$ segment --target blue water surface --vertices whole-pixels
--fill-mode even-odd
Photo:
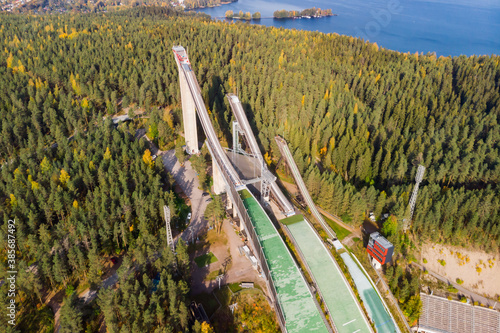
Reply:
[[[375,43],[382,47],[403,52],[432,52],[444,56],[500,54],[500,1],[494,0],[384,0],[289,0],[285,1],[265,0],[239,0],[238,2],[211,8],[206,8],[197,10],[215,17],[223,18],[226,11],[231,10],[236,13],[240,11],[253,13],[259,11],[263,18],[259,21],[251,21],[251,24],[261,24],[269,26],[315,31],[360,37]],[[312,19],[280,20],[270,18],[275,10],[300,10],[311,7],[330,8],[337,16]]]

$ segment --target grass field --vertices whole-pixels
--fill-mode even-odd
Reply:
[[[222,273],[221,269],[216,269],[208,274],[204,279],[206,281],[210,281],[215,280],[218,275],[222,274]]]
[[[324,219],[330,226],[333,229],[337,236],[340,241],[341,241],[351,233],[351,232],[344,228],[339,225],[325,216],[323,215],[322,215]]]
[[[194,259],[195,263],[196,261],[197,266],[201,268],[206,266],[210,264],[218,261],[218,260],[213,253],[210,252],[210,253],[199,256]]]
[[[229,284],[229,287],[233,293],[235,293],[243,289],[244,288],[240,287],[240,284],[236,282],[237,283],[233,283]]]
[[[304,219],[303,215],[299,214],[298,214],[291,216],[281,220],[279,221],[285,225],[289,225],[295,223],[303,221]]]

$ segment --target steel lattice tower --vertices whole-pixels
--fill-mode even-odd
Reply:
[[[173,253],[174,252],[175,254],[175,246],[172,235],[170,223],[170,209],[166,204],[164,207],[164,213],[166,224],[166,231],[167,241],[167,245],[171,247]]]
[[[425,170],[425,166],[419,165],[417,171],[416,178],[415,176],[415,181],[416,183],[409,202],[410,213],[409,214],[403,221],[403,230],[406,231],[409,227],[410,222],[411,222],[415,207],[420,182],[422,181]]]

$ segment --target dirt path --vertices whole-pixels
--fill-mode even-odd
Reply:
[[[188,196],[191,203],[191,210],[192,216],[189,226],[184,231],[181,236],[184,241],[190,241],[199,237],[203,230],[209,226],[204,216],[205,209],[208,204],[207,200],[210,197],[204,197],[203,192],[199,187],[199,181],[195,171],[191,166],[191,162],[187,160],[182,168],[175,155],[175,150],[170,150],[168,151],[157,151],[158,156],[161,156],[165,167],[168,172],[173,175],[176,182],[182,189],[184,193]]]
[[[65,290],[63,289],[55,293],[52,293],[48,295],[46,300],[45,303],[46,304],[51,308],[54,314],[54,333],[57,333],[59,330],[59,326],[60,310],[63,303],[63,301],[65,294]]]
[[[244,245],[242,241],[236,233],[233,227],[227,219],[223,224],[223,232],[227,238],[227,244],[218,244],[205,247],[194,254],[194,258],[211,251],[217,257],[218,261],[207,266],[200,268],[194,264],[192,274],[192,294],[195,295],[203,292],[208,293],[218,287],[218,283],[216,280],[206,281],[206,276],[211,272],[221,270],[226,271],[221,282],[221,286],[225,284],[239,282],[251,282],[258,283],[262,286],[266,285],[264,279],[260,277],[258,272],[253,267],[249,259],[239,253],[238,247]]]
[[[353,233],[359,233],[360,235],[360,231],[359,228],[356,228],[356,229],[344,223],[341,219],[334,215],[328,212],[320,207],[316,205],[317,208],[319,212],[325,216],[338,224],[345,229]]]

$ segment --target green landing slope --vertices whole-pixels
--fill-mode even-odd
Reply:
[[[371,332],[369,325],[365,319],[363,314],[355,299],[355,295],[351,293],[350,288],[344,280],[338,267],[333,260],[327,249],[307,221],[303,220],[302,221],[289,224],[287,226],[302,254],[314,278],[326,304],[332,319],[339,333],[367,333]]]

